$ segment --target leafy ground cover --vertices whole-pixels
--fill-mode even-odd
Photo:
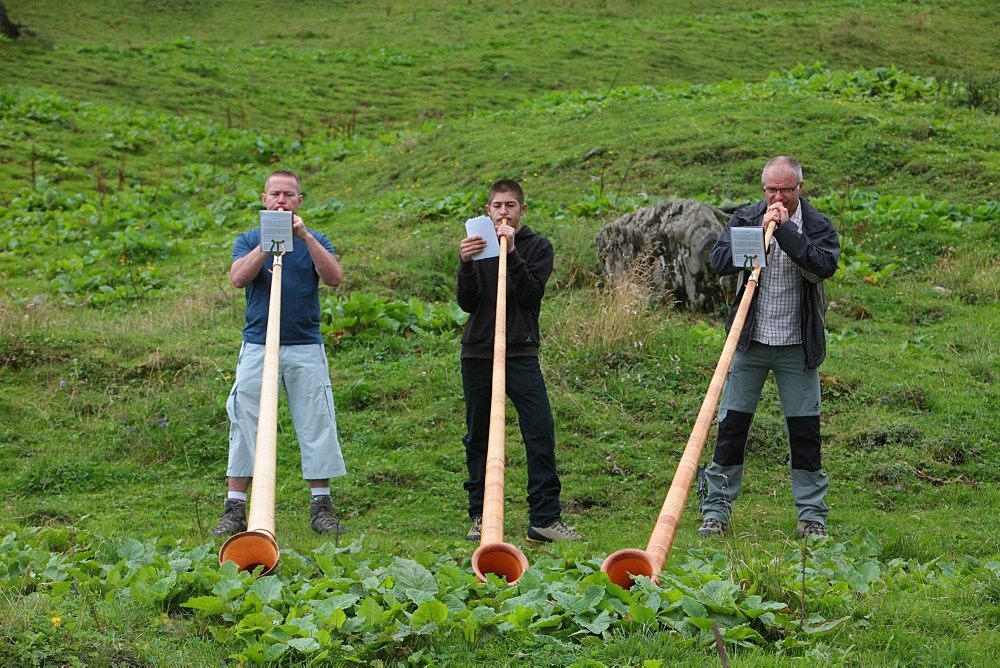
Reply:
[[[340,665],[703,665],[716,660],[712,620],[738,665],[994,665],[999,661],[1000,581],[997,409],[998,214],[997,49],[990,3],[778,3],[765,11],[735,0],[698,14],[686,3],[570,2],[491,8],[442,1],[405,5],[299,3],[280,27],[244,3],[84,4],[72,18],[60,2],[6,2],[11,18],[29,28],[23,40],[0,42],[0,265],[0,489],[7,514],[0,518],[0,658],[11,665]],[[640,270],[623,284],[604,281],[592,242],[602,224],[668,196],[718,203],[756,199],[762,160],[778,151],[800,156],[806,168],[806,196],[835,219],[845,248],[840,271],[827,285],[830,358],[823,367],[825,466],[832,478],[831,541],[807,546],[793,539],[782,420],[769,386],[752,435],[747,483],[729,538],[698,540],[693,496],[661,580],[623,591],[598,572],[602,559],[619,548],[644,547],[723,343],[721,313],[686,313],[650,296]],[[218,545],[206,536],[221,506],[227,422],[224,409],[242,322],[242,298],[226,278],[232,238],[252,221],[262,179],[276,165],[304,174],[308,220],[331,235],[346,270],[345,286],[322,297],[339,421],[351,474],[334,485],[335,502],[352,532],[340,544],[312,535],[287,410],[280,412],[277,512],[282,561],[278,574],[260,579],[217,564]],[[529,223],[554,240],[558,263],[546,300],[544,365],[556,414],[567,519],[590,538],[585,545],[524,547],[532,567],[517,587],[473,581],[463,502],[462,413],[456,337],[464,315],[451,302],[460,224],[482,205],[485,186],[500,175],[518,177],[529,191]],[[522,546],[525,474],[515,424],[510,423],[506,484],[507,539]],[[798,50],[773,52],[772,37],[800,35]]]

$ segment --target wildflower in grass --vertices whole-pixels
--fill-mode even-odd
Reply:
[[[167,418],[160,418],[158,421],[159,426],[166,428],[168,423],[168,422]]]
[[[53,625],[53,626],[58,627],[60,626],[62,621],[60,617],[56,616],[55,616],[50,619]]]

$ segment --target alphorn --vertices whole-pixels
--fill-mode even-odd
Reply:
[[[273,254],[272,277],[265,345],[252,489],[247,520],[247,530],[232,536],[222,545],[219,555],[220,564],[230,561],[236,562],[240,571],[251,571],[263,565],[262,575],[267,575],[274,569],[280,559],[280,551],[275,538],[275,509],[277,422],[279,389],[280,329],[283,247],[269,251]]]
[[[492,371],[491,406],[484,487],[484,499],[480,545],[474,552],[471,559],[473,569],[479,581],[486,582],[489,573],[505,578],[508,584],[514,584],[529,567],[528,560],[520,549],[503,541],[504,524],[505,422],[506,386],[506,289],[507,237],[499,237],[500,248],[494,340],[494,354]]]
[[[635,576],[646,576],[656,583],[669,554],[691,484],[696,474],[698,464],[724,385],[725,380],[735,352],[759,278],[761,267],[758,262],[750,275],[707,392],[645,550],[633,549],[622,549],[608,556],[602,564],[601,570],[606,573],[611,581],[625,589],[631,588]],[[765,230],[764,248],[769,247],[774,228],[773,221]]]

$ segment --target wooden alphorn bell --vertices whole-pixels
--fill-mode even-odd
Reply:
[[[491,406],[484,487],[484,499],[480,545],[474,552],[471,559],[473,570],[480,581],[485,582],[489,573],[505,578],[508,584],[514,584],[529,567],[528,559],[516,546],[503,542],[504,524],[504,501],[506,374],[506,336],[507,238],[501,236],[498,275],[491,395]]]
[[[252,489],[249,505],[246,531],[231,536],[220,548],[219,562],[234,561],[241,571],[253,570],[258,566],[264,566],[261,575],[267,575],[274,569],[280,559],[280,551],[275,539],[275,500],[276,478],[277,422],[278,409],[282,267],[283,244],[269,250],[273,256],[272,277],[265,345]]]
[[[602,564],[601,570],[606,573],[611,581],[626,589],[632,588],[634,576],[646,576],[656,583],[669,554],[692,482],[696,475],[698,463],[709,432],[724,385],[758,282],[761,267],[758,262],[749,278],[704,400],[645,550],[633,549],[622,549],[608,556]],[[765,229],[764,248],[768,249],[774,230],[773,221]]]

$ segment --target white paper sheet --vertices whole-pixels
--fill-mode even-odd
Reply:
[[[499,241],[492,220],[487,216],[483,215],[478,217],[467,220],[465,224],[466,228],[467,236],[481,236],[486,242],[486,246],[484,250],[473,256],[472,260],[478,260],[495,257],[498,257],[500,253]]]

